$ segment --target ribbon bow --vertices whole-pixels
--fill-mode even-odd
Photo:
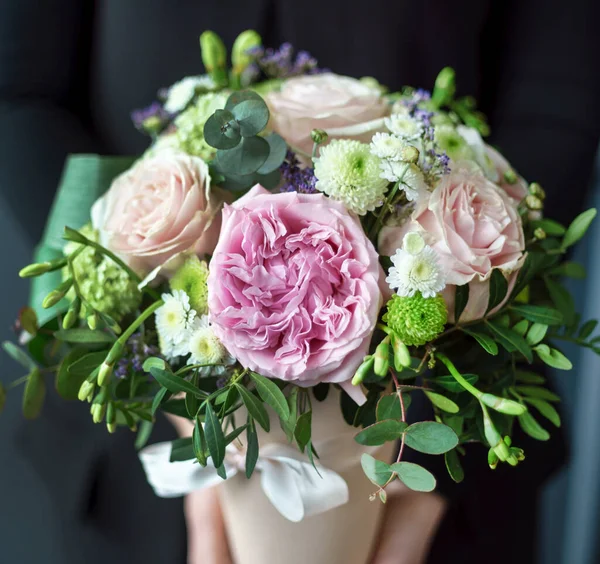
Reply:
[[[268,444],[261,448],[260,455],[255,468],[260,474],[261,486],[266,496],[275,508],[287,519],[293,522],[298,522],[307,517],[321,513],[347,503],[349,496],[348,487],[345,481],[339,474],[318,464],[318,473],[307,458],[294,448],[284,444]],[[171,443],[163,442],[144,448],[139,455],[148,480],[157,495],[161,497],[175,497],[216,485],[222,481],[213,465],[202,466],[193,460],[178,462],[170,462]],[[245,454],[229,444],[227,448],[224,464],[228,479],[245,470]]]

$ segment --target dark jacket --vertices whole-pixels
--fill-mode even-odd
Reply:
[[[566,222],[582,209],[600,131],[599,70],[595,62],[600,49],[598,30],[599,3],[595,0],[418,0],[301,0],[104,0],[96,2],[77,0],[1,0],[0,5],[0,195],[34,242],[39,239],[66,154],[80,152],[131,154],[144,150],[147,141],[129,123],[130,110],[152,103],[158,90],[187,75],[203,73],[198,45],[199,32],[209,28],[219,33],[229,46],[239,31],[254,27],[272,47],[286,41],[315,55],[321,65],[342,74],[374,76],[394,90],[404,84],[430,88],[439,69],[448,65],[456,68],[460,93],[476,95],[492,124],[493,140],[526,178],[539,181],[548,192],[548,214]],[[40,422],[23,425],[14,436],[22,456],[30,460],[51,493],[56,522],[61,523],[64,554],[55,562],[183,562],[186,549],[181,500],[155,499],[136,460],[131,437],[124,430],[113,438],[91,423],[85,406],[51,402]],[[458,497],[434,548],[444,562],[504,562],[507,531],[517,538],[521,551],[510,555],[511,562],[534,563],[533,550],[535,500],[541,480],[556,465],[561,446],[542,444],[528,469],[491,474],[480,451],[466,488]],[[522,509],[516,514],[507,512],[508,500],[513,508],[517,498]]]

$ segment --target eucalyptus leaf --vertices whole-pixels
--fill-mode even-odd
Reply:
[[[258,174],[263,175],[271,173],[279,168],[284,161],[287,151],[287,145],[281,136],[275,133],[271,133],[266,139],[269,145],[270,150],[268,158],[258,170]]]
[[[456,448],[444,454],[446,467],[448,472],[450,476],[454,482],[459,483],[463,481],[464,477],[464,472]]]
[[[367,453],[363,453],[361,459],[361,465],[366,476],[371,482],[380,487],[385,486],[393,476],[393,472],[391,469],[390,465],[376,459]]]
[[[583,237],[594,219],[597,213],[595,208],[591,208],[577,216],[568,227],[562,242],[562,248],[566,248],[573,245]]]
[[[462,331],[474,338],[487,353],[491,355],[498,355],[498,347],[495,341],[490,337],[486,334],[469,330],[463,328]]]
[[[384,395],[379,399],[376,410],[376,415],[377,421],[381,421],[389,419],[402,420],[402,410],[397,392],[392,394]]]
[[[36,419],[40,414],[44,402],[46,390],[45,382],[39,369],[35,366],[30,373],[24,389],[22,407],[23,416],[27,419]]]
[[[545,441],[549,440],[550,435],[535,419],[528,411],[518,417],[519,423],[524,432],[536,440]]]
[[[436,479],[428,470],[417,464],[409,462],[398,462],[391,465],[391,469],[396,473],[400,481],[410,489],[414,491],[423,492],[430,492],[434,490],[436,486]]]
[[[233,114],[226,110],[216,110],[214,114],[208,118],[204,126],[203,131],[205,141],[211,146],[217,149],[224,150],[228,150],[234,148],[240,143],[241,139],[240,125],[235,122],[235,118]]]
[[[258,135],[266,126],[269,120],[269,111],[265,102],[261,99],[247,99],[232,107],[231,112],[239,125],[241,135],[246,138]]]
[[[508,282],[501,270],[497,268],[492,270],[489,285],[489,298],[486,313],[498,306],[504,299],[508,291]]]
[[[290,414],[289,406],[283,393],[274,382],[259,374],[251,372],[250,377],[255,384],[259,395],[263,400],[266,403],[273,408],[276,413],[283,419],[287,419]]]
[[[406,445],[420,452],[428,454],[442,454],[454,448],[458,445],[458,438],[455,432],[451,428],[444,424],[432,421],[425,421],[410,425],[405,432],[405,441]]]
[[[22,366],[28,370],[32,370],[37,367],[37,364],[30,358],[28,354],[19,347],[13,343],[9,341],[5,341],[1,344],[3,348],[7,354]]]
[[[248,175],[257,172],[266,161],[269,155],[270,148],[268,142],[264,139],[260,137],[246,137],[239,145],[232,149],[223,151],[219,150],[216,157],[219,168],[228,173],[232,173],[238,175]]]
[[[215,467],[218,468],[223,464],[225,453],[225,447],[226,447],[224,435],[222,430],[221,423],[217,417],[210,403],[206,403],[205,427],[204,429],[209,452]]]
[[[269,416],[261,401],[243,386],[239,384],[235,385],[248,412],[253,419],[257,421],[266,432],[270,432],[270,423]]]
[[[377,446],[400,439],[408,426],[405,422],[394,419],[388,419],[376,423],[365,428],[356,435],[355,439],[359,444],[369,446]]]
[[[225,106],[225,110],[232,111],[235,106],[245,101],[250,100],[256,100],[263,101],[262,96],[251,90],[235,91],[230,95],[227,101]]]
[[[458,324],[461,316],[468,302],[469,298],[469,284],[465,284],[461,286],[456,286],[455,295],[455,309],[454,313],[455,317],[455,323]]]
[[[429,399],[433,405],[446,412],[451,413],[458,413],[460,410],[459,406],[456,403],[442,395],[434,392],[429,391],[425,391],[425,394]]]

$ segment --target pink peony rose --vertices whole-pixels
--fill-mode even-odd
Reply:
[[[369,142],[374,133],[384,129],[383,118],[389,114],[389,107],[379,90],[353,78],[328,73],[292,78],[285,81],[280,91],[270,92],[265,98],[271,113],[270,127],[284,138],[288,144],[310,155],[312,151],[311,131],[316,128],[325,130],[331,138],[342,137]]]
[[[507,160],[497,151],[488,145],[485,146],[487,154],[491,159],[495,167],[499,177],[498,183],[510,197],[519,202],[527,196],[528,192],[528,186],[526,181],[514,171]],[[508,183],[503,175],[509,170],[513,171],[517,179],[514,184]]]
[[[448,285],[443,293],[449,308],[449,318],[453,320],[455,285],[470,284],[469,301],[460,319],[464,322],[480,318],[486,313],[489,296],[489,279],[494,268],[499,268],[508,279],[511,288],[514,284],[516,275],[524,260],[525,241],[521,220],[514,201],[495,185],[481,174],[466,172],[459,164],[454,172],[444,178],[429,197],[418,203],[410,222],[401,227],[386,227],[380,232],[379,247],[381,253],[390,256],[401,246],[403,235],[409,231],[419,231],[425,239],[437,252],[447,276]]]
[[[92,220],[95,228],[99,229],[102,243],[138,272],[145,273],[163,264],[175,255],[183,251],[192,250],[200,255],[211,253],[216,244],[220,227],[220,200],[211,189],[208,167],[202,159],[172,150],[164,150],[138,161],[132,168],[115,179],[108,192],[95,203],[92,210]]]
[[[320,194],[279,193],[271,194],[258,184],[250,192],[230,206],[224,208],[221,234],[211,262],[208,283],[210,316],[215,332],[227,348],[243,365],[266,376],[292,381],[299,385],[310,386],[320,382],[333,382],[350,385],[350,380],[367,353],[382,301],[383,273],[379,265],[377,252],[365,235],[357,218],[349,214],[343,205]]]

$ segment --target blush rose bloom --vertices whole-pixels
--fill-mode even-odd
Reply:
[[[108,192],[95,203],[92,209],[93,226],[99,230],[102,244],[115,253],[140,274],[146,274],[151,270],[162,265],[179,253],[190,250],[199,255],[211,253],[216,244],[220,227],[220,216],[221,200],[211,187],[208,166],[203,160],[178,151],[166,149],[139,161],[130,169],[115,179]]]
[[[390,114],[389,106],[378,89],[353,78],[329,73],[325,73],[292,78],[286,80],[279,91],[270,92],[265,98],[271,113],[270,128],[282,136],[288,144],[310,156],[313,146],[310,132],[314,129],[326,130],[330,138],[341,137],[369,142],[375,132],[385,130],[383,118]]]
[[[343,205],[320,194],[279,193],[273,195],[257,184],[250,192],[233,204],[224,208],[221,235],[211,261],[208,281],[210,318],[215,332],[229,351],[244,366],[266,376],[294,382],[301,386],[311,386],[321,382],[334,382],[343,385],[355,399],[362,396],[361,388],[351,387],[350,380],[367,353],[382,302],[383,272],[379,265],[377,252],[364,233],[358,218],[349,214]]]
[[[455,291],[456,285],[469,284],[469,300],[460,320],[464,322],[481,318],[485,314],[489,298],[489,281],[493,269],[500,269],[509,282],[509,294],[514,285],[517,273],[524,261],[525,240],[521,220],[516,208],[516,202],[501,189],[481,174],[466,171],[459,166],[456,171],[444,177],[430,196],[417,204],[410,221],[402,227],[386,227],[380,232],[379,249],[382,254],[391,256],[401,245],[405,232],[416,231],[421,233],[428,244],[436,250],[447,277],[447,285],[443,293],[448,307],[449,319],[453,322]]]

